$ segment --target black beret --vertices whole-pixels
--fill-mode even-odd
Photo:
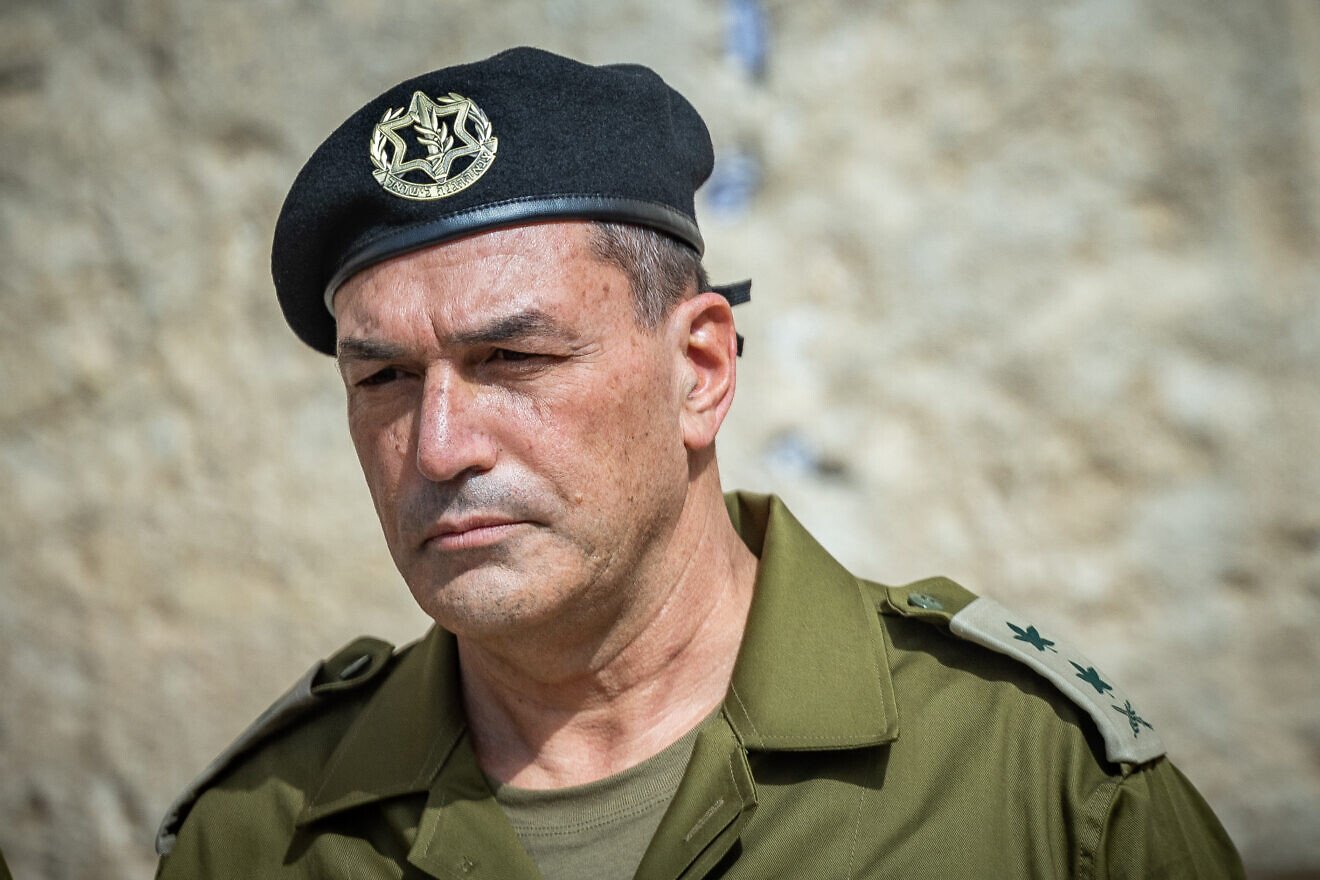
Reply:
[[[695,218],[694,193],[710,174],[714,158],[708,130],[693,106],[652,71],[639,65],[592,66],[536,49],[518,47],[478,62],[445,68],[401,82],[357,111],[322,143],[299,173],[283,205],[273,237],[272,273],[284,317],[301,340],[329,355],[335,352],[335,325],[327,300],[350,275],[393,256],[475,232],[536,220],[567,218],[628,222],[657,229],[702,252],[704,248]]]

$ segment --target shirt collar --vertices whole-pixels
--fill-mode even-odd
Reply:
[[[738,738],[750,750],[842,749],[878,745],[897,738],[897,718],[885,641],[875,608],[855,578],[824,550],[776,497],[737,493],[726,496],[732,521],[746,544],[759,558],[754,597],[724,711]],[[386,798],[427,791],[467,727],[460,694],[456,639],[449,632],[434,626],[421,642],[401,656],[397,666],[359,714],[332,755],[320,784],[297,819],[299,827],[351,807]]]
[[[434,626],[420,642],[401,656],[396,667],[358,715],[331,756],[320,784],[295,822],[301,826],[337,812],[369,802],[411,793],[425,792],[466,729],[459,687],[457,645],[453,634]]]
[[[724,711],[742,742],[751,750],[781,750],[853,748],[892,742],[897,736],[897,713],[885,640],[875,607],[857,580],[820,546],[777,497],[733,492],[726,499],[735,528],[759,560],[753,601]]]

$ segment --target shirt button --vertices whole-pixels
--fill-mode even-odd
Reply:
[[[363,654],[358,657],[348,664],[338,675],[339,679],[346,681],[366,668],[371,663],[371,655]]]
[[[911,606],[927,610],[939,611],[944,609],[942,603],[934,597],[925,593],[910,593],[906,602]]]

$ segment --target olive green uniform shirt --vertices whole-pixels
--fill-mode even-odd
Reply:
[[[1206,803],[1166,758],[1133,763],[1107,759],[1105,729],[1029,664],[952,634],[949,620],[976,598],[945,579],[897,589],[857,580],[831,558],[773,497],[730,496],[730,515],[760,562],[746,632],[723,709],[699,733],[686,773],[637,870],[643,880],[710,877],[749,880],[832,878],[1241,878],[1238,855]],[[159,837],[160,878],[452,878],[456,880],[514,880],[539,876],[475,762],[461,707],[455,640],[436,627],[423,640],[395,654],[378,641],[359,642],[315,669],[176,804]],[[1127,702],[1128,716],[1107,733],[1150,743],[1153,729]],[[1022,626],[1024,652],[1059,653],[1055,643]]]

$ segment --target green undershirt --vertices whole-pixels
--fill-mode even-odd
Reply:
[[[618,774],[583,785],[547,790],[529,790],[489,781],[494,795],[530,856],[537,865],[544,880],[632,880],[649,843],[677,789],[690,758],[700,725],[653,757]]]

